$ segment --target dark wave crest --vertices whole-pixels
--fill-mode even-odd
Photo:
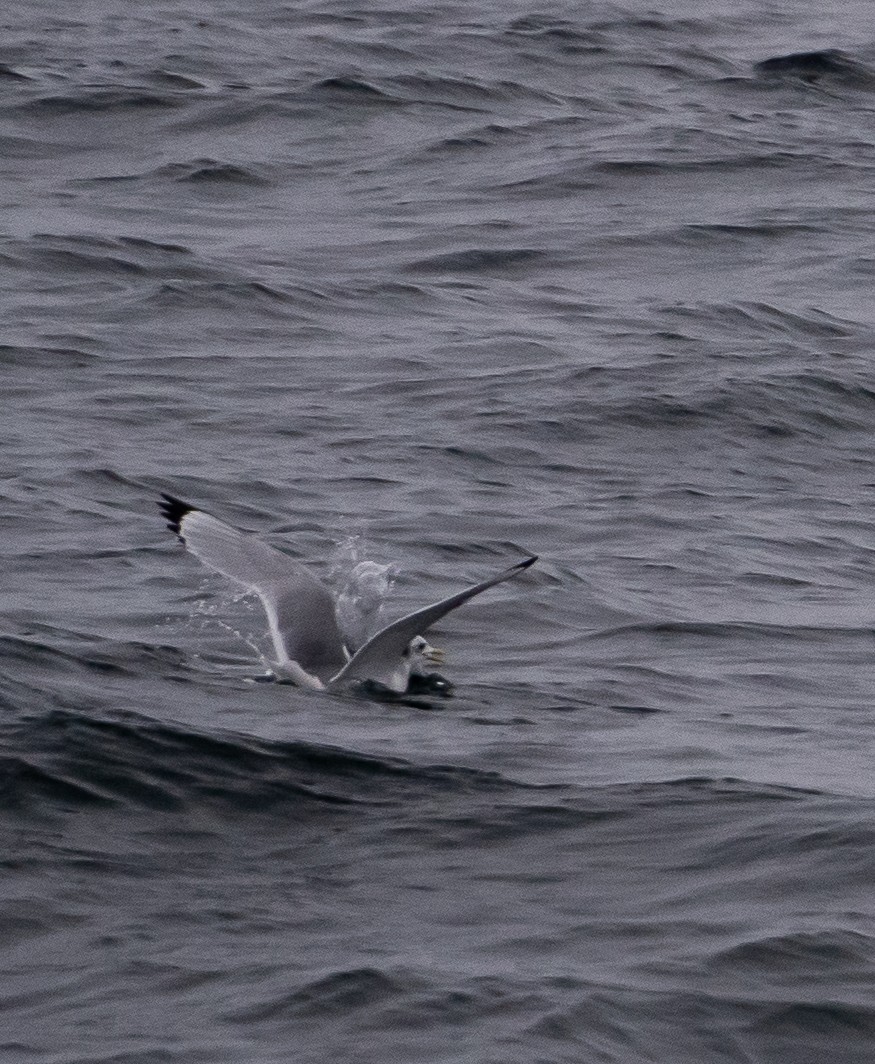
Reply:
[[[201,158],[186,162],[169,164],[154,172],[157,176],[166,177],[179,182],[226,184],[230,185],[249,185],[258,187],[269,184],[268,180],[260,174],[257,168],[251,164],[245,166],[208,158]]]
[[[34,118],[58,116],[78,116],[138,113],[145,110],[159,110],[176,108],[181,102],[177,94],[120,85],[122,86],[82,86],[63,94],[58,93],[38,96],[17,105],[16,111]]]
[[[791,53],[768,58],[757,63],[755,69],[759,76],[770,81],[795,81],[809,84],[875,90],[875,69],[838,49],[824,49],[812,51]]]
[[[523,268],[548,258],[549,254],[542,250],[534,248],[505,248],[501,249],[481,248],[470,248],[437,255],[408,264],[411,271],[440,273],[482,273],[486,274]]]
[[[95,804],[181,810],[201,805],[222,805],[240,811],[272,811],[285,806],[301,811],[307,807],[392,804],[407,796],[486,789],[489,793],[512,790],[514,786],[496,774],[455,767],[417,766],[400,759],[382,758],[300,742],[271,742],[241,735],[194,732],[129,716],[115,719],[89,718],[75,711],[55,710],[24,722],[15,732],[4,762],[3,801],[9,807],[24,809],[43,801],[71,804]]]

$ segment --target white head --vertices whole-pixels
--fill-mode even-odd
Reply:
[[[413,675],[425,675],[431,671],[430,666],[437,665],[444,661],[444,651],[432,646],[421,636],[416,636],[409,644],[405,653],[405,657],[409,664],[409,673]]]

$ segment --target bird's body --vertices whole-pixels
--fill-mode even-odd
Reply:
[[[275,656],[272,669],[278,677],[312,689],[336,688],[354,681],[370,681],[398,694],[406,691],[412,675],[423,672],[423,662],[436,661],[438,654],[422,637],[422,633],[455,608],[489,588],[514,577],[534,563],[534,556],[466,589],[405,616],[384,627],[355,649],[346,645],[338,621],[335,601],[328,588],[303,566],[271,546],[170,495],[162,494],[161,509],[171,530],[203,564],[258,595],[265,608]]]

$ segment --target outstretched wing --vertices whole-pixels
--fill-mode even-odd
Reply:
[[[303,567],[281,552],[175,497],[163,493],[159,506],[171,529],[183,543],[204,565],[259,595],[267,615],[278,664],[298,663],[304,671],[320,680],[328,679],[345,663],[346,657],[337,623],[333,598],[327,588]]]
[[[371,680],[393,687],[393,681],[403,663],[411,640],[420,635],[447,614],[482,592],[523,572],[537,561],[537,556],[532,556],[492,577],[469,587],[464,590],[407,615],[385,627],[365,643],[331,681],[331,686],[353,680]]]

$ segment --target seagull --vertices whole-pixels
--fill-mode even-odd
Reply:
[[[171,531],[204,565],[259,596],[266,612],[275,658],[270,664],[275,677],[312,690],[335,690],[356,681],[371,684],[395,694],[406,694],[412,678],[425,673],[424,663],[442,661],[442,653],[428,644],[422,634],[452,610],[488,589],[521,574],[538,560],[533,555],[478,583],[402,617],[382,628],[357,648],[347,645],[338,622],[335,600],[328,588],[302,565],[266,543],[169,494],[162,493],[158,505]]]

